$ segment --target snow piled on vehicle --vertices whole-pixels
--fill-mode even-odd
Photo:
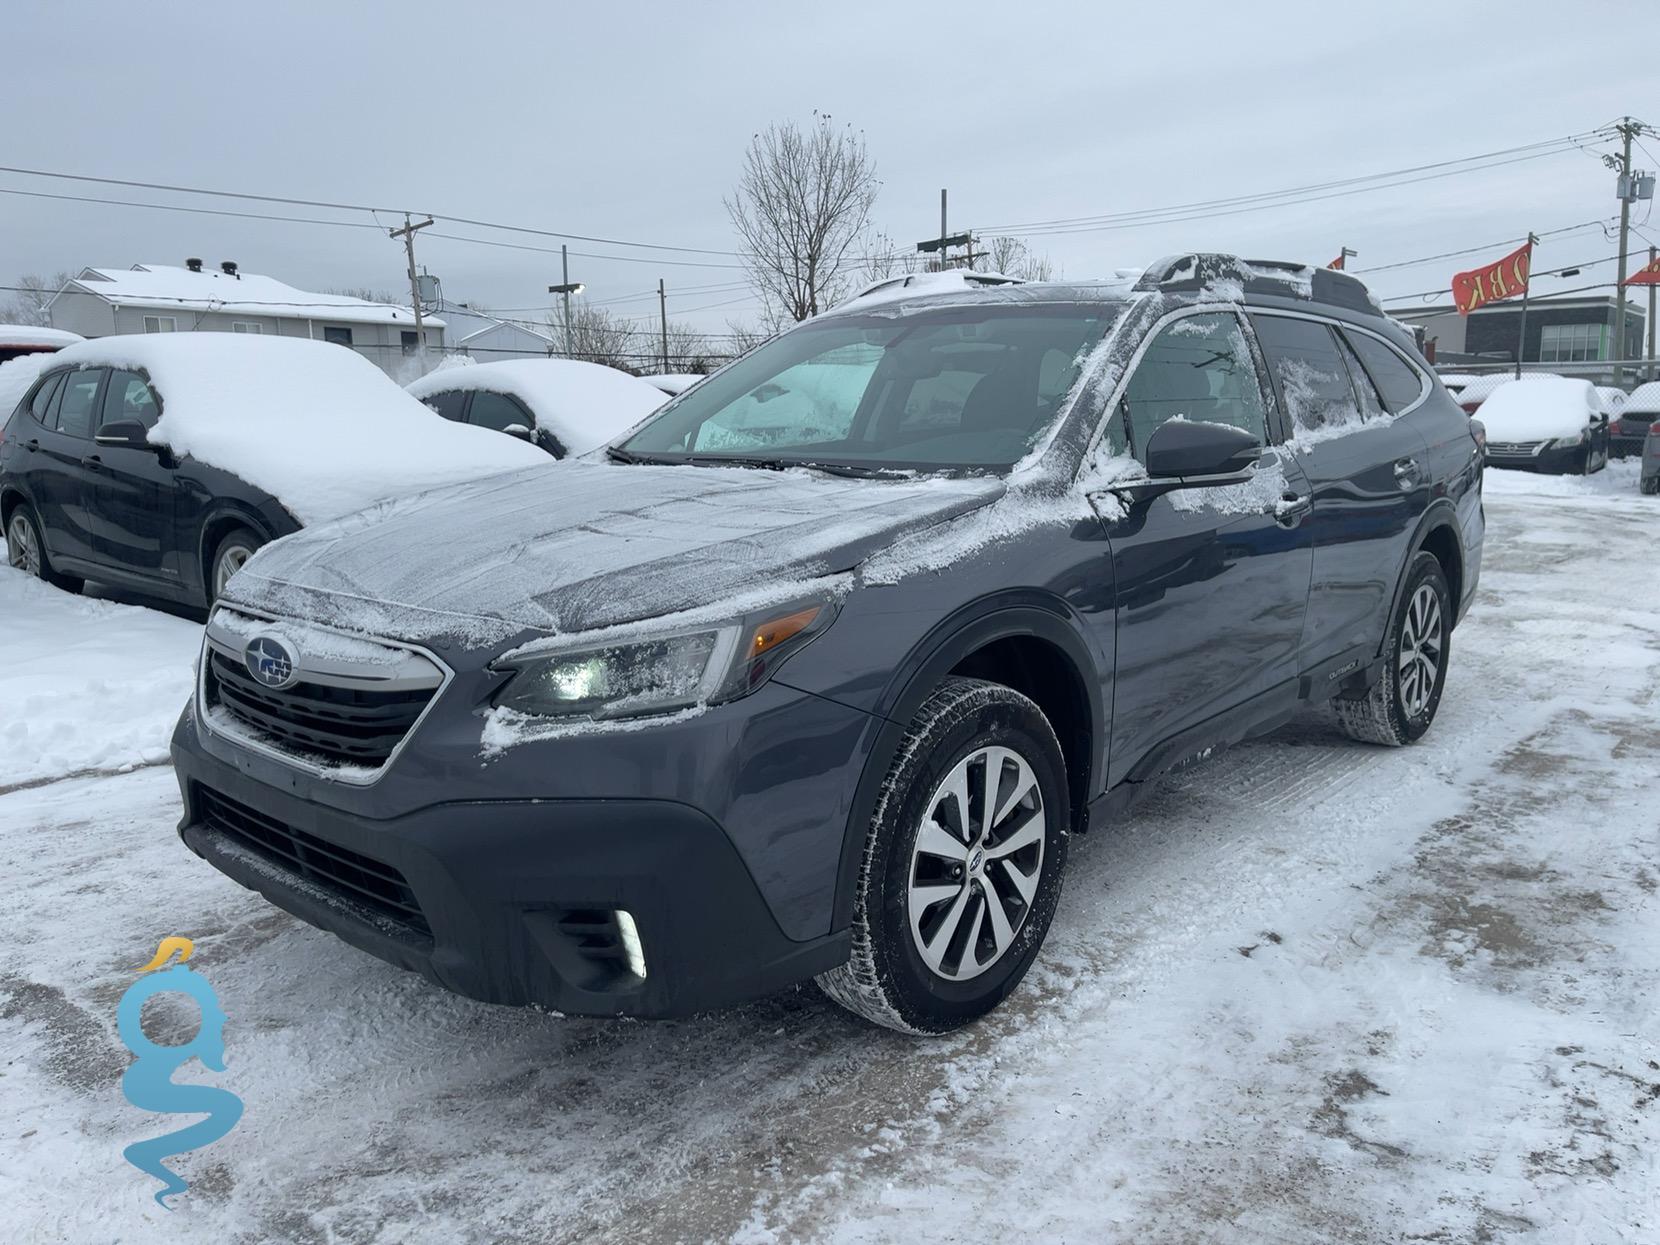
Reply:
[[[435,371],[407,386],[408,394],[422,400],[436,393],[457,390],[494,392],[516,398],[530,410],[538,427],[550,432],[573,455],[588,452],[621,436],[668,401],[664,390],[615,368],[582,361],[559,359],[516,359]]]
[[[400,389],[367,360],[347,348],[313,340],[207,332],[114,336],[76,344],[49,358],[54,363],[142,370],[160,395],[162,415],[148,440],[231,473],[277,498],[302,524],[313,525],[361,509],[378,501],[523,468],[549,466],[548,457],[534,447],[491,431],[448,422]]]
[[[1588,380],[1557,377],[1535,377],[1500,385],[1481,405],[1478,416],[1485,428],[1490,442],[1528,442],[1580,436],[1593,416],[1602,412],[1602,400]]]
[[[0,364],[0,427],[4,424],[14,412],[24,395],[47,365],[56,359],[56,355],[49,353],[30,353]]]

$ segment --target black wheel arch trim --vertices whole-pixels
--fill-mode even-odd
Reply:
[[[198,555],[194,563],[201,577],[195,588],[205,594],[211,573],[209,562],[216,550],[218,542],[235,526],[248,527],[267,543],[289,533],[276,533],[269,517],[261,512],[262,508],[231,499],[220,498],[215,500],[200,522],[197,532]],[[300,528],[296,522],[294,530]]]
[[[1400,606],[1412,564],[1418,553],[1425,551],[1426,543],[1432,532],[1445,528],[1450,532],[1458,557],[1458,582],[1466,583],[1467,555],[1456,509],[1452,501],[1444,496],[1433,500],[1418,521],[1397,574],[1390,606],[1376,652],[1381,658],[1389,633],[1389,620],[1393,619]],[[1456,621],[1461,601],[1453,600],[1453,614]]]
[[[1049,643],[1067,659],[1082,684],[1091,727],[1090,768],[1084,791],[1093,798],[1104,773],[1105,724],[1097,658],[1082,637],[1083,624],[1063,601],[1051,594],[1027,591],[984,598],[961,608],[935,626],[896,668],[871,719],[875,737],[869,747],[844,828],[830,926],[831,931],[846,929],[851,922],[866,833],[882,787],[914,714],[940,680],[971,654],[993,642],[1013,638],[1031,638]],[[1081,817],[1087,797],[1073,813]]]

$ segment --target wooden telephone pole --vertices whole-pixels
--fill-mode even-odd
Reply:
[[[420,223],[412,223],[409,213],[405,213],[405,227],[388,231],[393,240],[402,238],[405,246],[415,328],[417,351],[425,354],[424,324],[414,251],[414,239],[416,232],[436,223],[431,217]]]

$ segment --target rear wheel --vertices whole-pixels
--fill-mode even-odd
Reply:
[[[1385,644],[1386,661],[1380,677],[1361,699],[1339,697],[1331,702],[1340,728],[1354,739],[1389,746],[1398,746],[1418,740],[1428,729],[1438,709],[1448,666],[1453,605],[1444,572],[1434,555],[1420,551],[1410,564],[1406,584]]]
[[[1048,720],[1033,701],[999,684],[955,677],[946,679],[917,712],[889,772],[868,831],[855,901],[852,954],[848,963],[817,978],[822,989],[835,1001],[873,1022],[908,1033],[946,1033],[987,1013],[1017,987],[1039,951],[1059,897],[1070,813],[1064,758]]]
[[[67,591],[78,593],[84,585],[84,581],[77,577],[60,574],[53,570],[46,550],[41,527],[31,507],[20,503],[13,512],[6,526],[6,544],[8,565]]]
[[[219,542],[211,563],[208,581],[208,605],[217,600],[230,579],[252,556],[264,542],[255,532],[246,528],[236,528]]]

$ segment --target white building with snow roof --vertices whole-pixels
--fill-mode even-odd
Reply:
[[[270,277],[242,272],[231,262],[210,269],[194,258],[182,266],[138,264],[128,268],[85,268],[52,298],[47,310],[52,327],[94,338],[120,334],[201,331],[234,332],[320,339],[353,348],[395,378],[408,381],[416,369],[410,357],[421,353],[412,311],[406,307],[345,296],[304,291]],[[434,359],[444,346],[445,321],[428,315],[423,321],[424,344]]]

